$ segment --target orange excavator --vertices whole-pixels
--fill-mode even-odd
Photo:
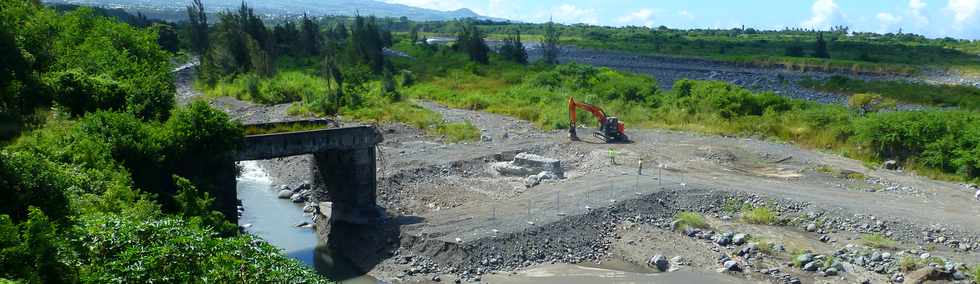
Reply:
[[[598,130],[594,132],[594,136],[601,139],[607,143],[629,142],[628,136],[624,133],[625,128],[624,124],[615,117],[607,116],[601,108],[589,104],[577,102],[570,96],[568,99],[568,104],[570,119],[569,138],[574,141],[579,141],[576,131],[576,109],[580,108],[590,112],[598,119],[599,125]]]

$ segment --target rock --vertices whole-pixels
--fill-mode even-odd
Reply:
[[[818,270],[819,266],[816,262],[811,261],[811,262],[806,263],[803,267],[803,270],[812,272]]]
[[[441,282],[441,279],[439,275],[434,275],[431,279],[431,281],[436,282]]]
[[[728,260],[723,263],[724,268],[728,271],[733,271],[737,272],[742,270],[741,269],[737,262],[733,260]]]
[[[670,259],[670,263],[672,263],[678,265],[683,265],[686,263],[685,259],[681,256],[676,256]]]
[[[293,196],[294,192],[290,190],[286,189],[282,189],[284,190],[280,190],[278,194],[278,198],[283,199],[289,199]]]
[[[308,222],[302,222],[300,223],[295,225],[295,227],[300,228],[302,228],[310,225],[310,223]]]
[[[898,170],[899,168],[899,163],[895,160],[886,160],[882,165],[885,169],[892,170]]]
[[[815,232],[817,228],[816,225],[817,224],[811,223],[806,226],[806,231],[809,232]]]
[[[963,272],[957,271],[952,274],[952,278],[957,281],[965,280],[967,279],[965,274]]]
[[[813,261],[813,257],[812,254],[806,253],[805,253],[796,257],[795,261],[802,265],[804,265]]]
[[[920,259],[927,259],[931,257],[931,254],[929,253],[923,253],[919,255]]]
[[[564,178],[564,173],[560,160],[548,158],[533,154],[527,153],[518,153],[513,160],[513,165],[528,168],[535,169],[535,172],[550,171],[560,178]]]
[[[307,199],[306,195],[302,194],[292,194],[294,195],[290,198],[291,202],[296,203],[302,203],[306,201]]]
[[[670,227],[671,231],[676,231],[680,222],[679,220],[675,220],[670,223]]]
[[[525,187],[527,188],[531,188],[540,184],[541,180],[541,178],[537,175],[531,175],[527,177],[526,176],[524,183]]]
[[[669,268],[669,262],[665,256],[659,254],[654,256],[648,261],[648,265],[655,267],[660,271],[663,272],[667,271]]]
[[[831,267],[824,271],[825,275],[828,276],[834,276],[838,274],[838,270],[835,268]]]
[[[891,258],[891,253],[887,252],[883,252],[881,255],[882,258],[887,259]]]
[[[876,251],[877,252],[873,252],[870,258],[871,261],[875,261],[875,262],[884,260],[882,254]]]
[[[928,266],[912,272],[906,275],[905,274],[905,279],[910,283],[923,283],[928,280],[939,280],[939,275],[938,271],[934,268]]]
[[[800,284],[802,283],[800,279],[795,277],[793,278],[792,278],[786,283],[791,284]]]
[[[748,236],[745,234],[735,234],[732,239],[732,243],[735,245],[740,245],[744,244]]]

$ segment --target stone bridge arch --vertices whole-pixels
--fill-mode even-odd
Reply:
[[[249,135],[244,138],[244,145],[236,154],[235,161],[262,160],[308,154],[314,155],[314,163],[311,168],[315,192],[325,190],[333,203],[330,213],[331,222],[344,222],[354,224],[374,224],[383,217],[383,210],[377,205],[376,156],[376,146],[384,140],[381,134],[374,126],[356,126],[269,134]],[[284,123],[252,124],[247,127],[272,129]]]

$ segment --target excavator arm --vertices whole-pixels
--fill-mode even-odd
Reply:
[[[576,102],[572,97],[568,97],[568,104],[570,120],[569,137],[575,141],[580,140],[577,136],[576,129],[577,115],[576,111],[580,108],[590,112],[598,120],[599,130],[595,134],[607,142],[616,141],[624,142],[629,140],[624,133],[625,128],[623,123],[619,122],[617,118],[612,117],[608,117],[602,109],[596,106],[584,103]]]
[[[576,109],[579,108],[588,111],[594,115],[598,120],[600,124],[605,121],[607,117],[603,110],[596,106],[584,103],[577,102],[571,97],[568,98],[568,103],[570,118],[570,126],[573,130],[576,126],[577,118]]]

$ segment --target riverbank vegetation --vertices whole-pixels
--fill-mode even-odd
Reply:
[[[801,86],[821,91],[839,93],[847,95],[864,94],[879,94],[883,97],[907,103],[941,107],[956,107],[971,110],[980,110],[980,89],[972,86],[944,85],[937,85],[922,83],[898,81],[868,81],[840,76],[834,76],[825,80],[805,80],[800,83]]]
[[[516,64],[494,55],[487,65],[466,62],[466,57],[453,53],[449,47],[399,44],[396,48],[407,52],[413,59],[395,59],[397,65],[411,69],[419,78],[418,83],[404,89],[406,97],[432,100],[452,107],[484,111],[513,116],[533,122],[544,129],[568,128],[566,100],[570,95],[577,100],[598,105],[627,123],[627,128],[661,128],[789,141],[809,148],[828,150],[873,163],[894,159],[904,163],[905,167],[933,177],[956,180],[977,181],[980,162],[980,114],[968,111],[931,109],[909,112],[902,111],[876,112],[877,108],[866,108],[862,105],[851,108],[841,105],[828,105],[782,97],[768,92],[753,92],[725,82],[680,80],[669,90],[658,90],[655,78],[584,65],[568,64],[553,66],[540,63],[528,65]],[[580,116],[580,122],[590,126],[595,118]]]
[[[327,282],[323,278],[266,243],[241,233],[218,208],[235,208],[231,201],[217,198],[229,189],[221,183],[233,178],[238,171],[228,157],[241,141],[243,129],[225,114],[202,103],[175,108],[171,58],[174,54],[159,48],[159,30],[128,25],[103,16],[86,7],[61,14],[32,1],[4,1],[0,3],[0,44],[3,58],[0,105],[6,127],[2,140],[6,146],[0,149],[0,223],[0,283],[6,279],[30,283],[183,282]]]

